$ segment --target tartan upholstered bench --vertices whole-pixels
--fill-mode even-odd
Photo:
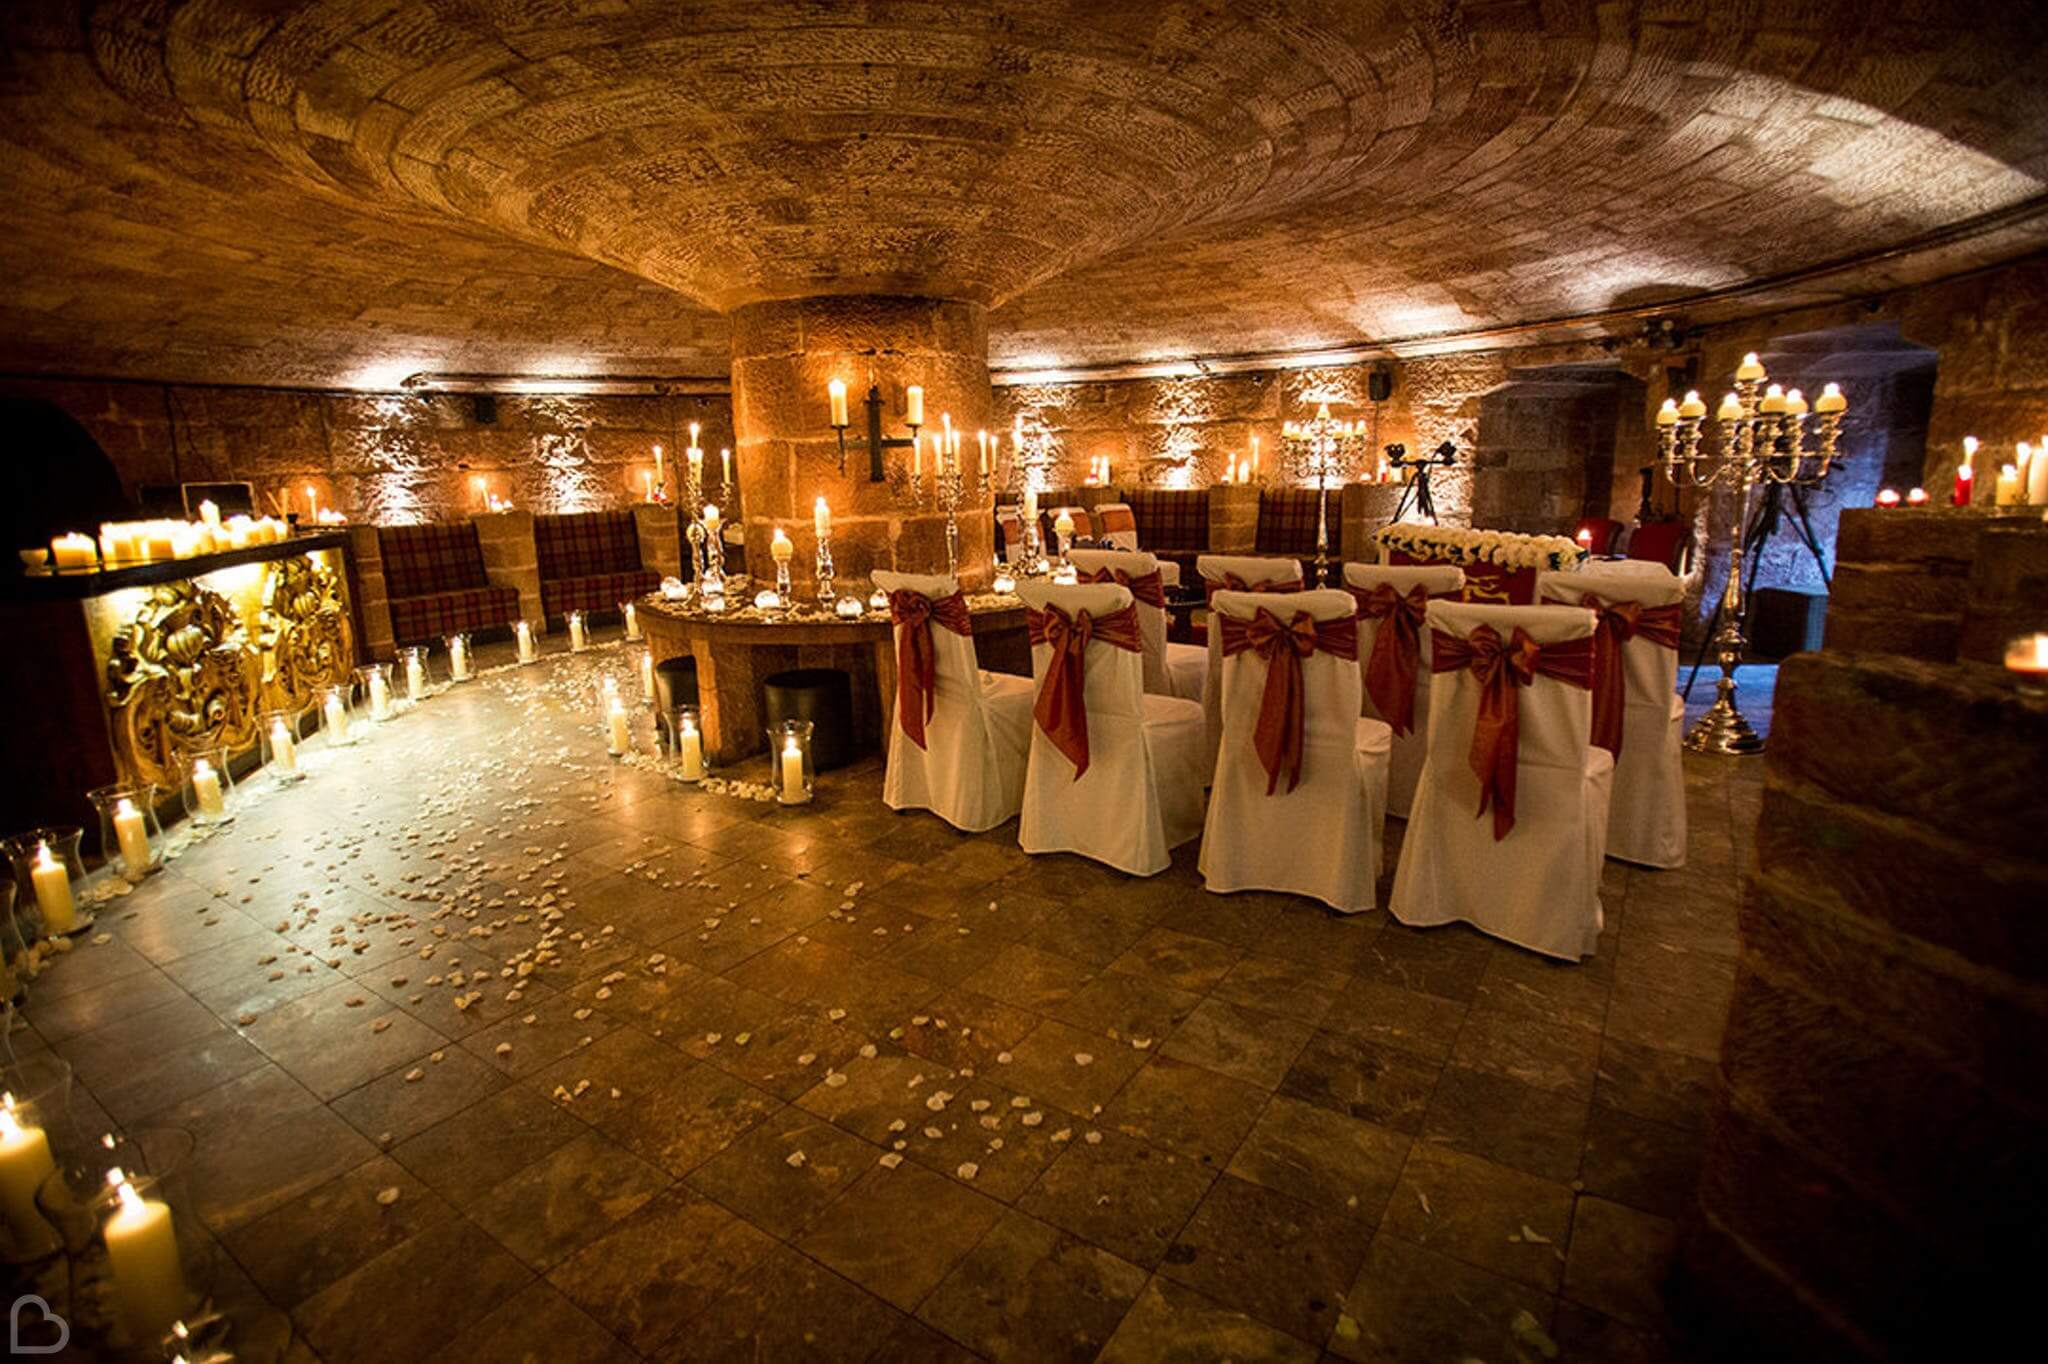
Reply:
[[[643,567],[634,514],[628,510],[535,516],[534,529],[544,614],[553,621],[576,609],[588,613],[615,611],[619,603],[642,596],[659,588],[660,575]]]
[[[1140,549],[1181,565],[1183,582],[1194,582],[1196,557],[1209,551],[1209,504],[1206,489],[1131,489],[1123,496],[1136,523]]]
[[[519,597],[516,588],[495,586],[488,580],[476,526],[466,522],[380,527],[378,531],[395,643],[405,644],[435,641],[455,632],[471,632],[512,623],[519,615]]]
[[[1262,492],[1256,537],[1256,549],[1259,554],[1307,559],[1315,555],[1318,512],[1318,493],[1312,489],[1269,489]],[[1333,487],[1329,517],[1330,555],[1333,561],[1342,562],[1341,528],[1341,498]]]

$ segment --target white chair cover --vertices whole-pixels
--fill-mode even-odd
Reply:
[[[1197,572],[1203,580],[1205,593],[1209,583],[1223,584],[1231,576],[1253,588],[1262,583],[1302,581],[1302,570],[1298,560],[1251,556],[1199,555],[1196,562]],[[1205,725],[1206,765],[1213,770],[1221,734],[1221,686],[1222,658],[1217,630],[1209,628],[1206,648],[1205,682],[1202,698]]]
[[[1682,581],[1665,565],[1657,561],[1629,559],[1620,559],[1588,561],[1577,572],[1634,577],[1667,578],[1676,581]],[[1541,576],[1568,576],[1572,575],[1546,574]]]
[[[1427,749],[1427,721],[1430,684],[1430,636],[1426,627],[1422,632],[1415,685],[1412,725],[1409,733],[1392,735],[1387,797],[1387,813],[1407,819]],[[1456,566],[1384,566],[1377,564],[1347,563],[1342,567],[1346,586],[1367,592],[1383,584],[1404,595],[1419,584],[1433,597],[1454,595],[1463,589],[1464,575]],[[1362,615],[1359,622],[1359,665],[1362,677],[1383,622]],[[1369,694],[1362,691],[1362,714],[1385,721]]]
[[[1304,895],[1347,914],[1369,910],[1375,905],[1391,733],[1386,723],[1359,716],[1360,673],[1354,661],[1319,650],[1302,660],[1304,715],[1301,780],[1292,792],[1282,783],[1268,795],[1268,774],[1253,744],[1270,664],[1247,649],[1224,659],[1222,685],[1223,733],[1203,835],[1200,868],[1209,891],[1267,890]],[[1330,589],[1288,594],[1218,593],[1211,601],[1211,634],[1220,636],[1220,615],[1251,621],[1262,608],[1286,623],[1303,610],[1319,621],[1351,617],[1356,606],[1348,593]]]
[[[903,731],[895,695],[884,698],[892,720],[883,798],[890,809],[927,809],[958,828],[972,833],[989,829],[1018,814],[1023,794],[1034,691],[1028,678],[980,671],[972,639],[935,625],[931,630],[935,659],[935,703],[926,727],[926,746],[921,748]],[[950,575],[913,575],[878,569],[871,575],[875,586],[888,593],[906,589],[938,601],[959,589]],[[905,667],[899,644],[898,668]]]
[[[1201,713],[1194,701],[1144,694],[1142,655],[1096,641],[1086,651],[1084,693],[1089,735],[1089,766],[1077,780],[1071,760],[1033,722],[1018,842],[1028,853],[1073,852],[1135,875],[1152,875],[1169,867],[1171,849],[1198,836],[1202,825],[1203,754]],[[1083,609],[1098,617],[1121,609],[1132,601],[1129,590],[1114,584],[1064,586],[1032,581],[1019,585],[1018,594],[1034,611],[1053,604],[1071,616]],[[1034,690],[1043,683],[1051,649],[1041,644],[1033,647]]]
[[[1140,547],[1134,512],[1128,504],[1120,502],[1098,504],[1094,509],[1094,525],[1098,541],[1112,548],[1135,551]]]
[[[1676,688],[1678,652],[1638,635],[1622,647],[1626,685],[1621,752],[1616,760],[1605,854],[1648,867],[1671,869],[1684,865],[1687,846],[1686,794],[1682,765],[1684,702]],[[1538,575],[1538,599],[1577,607],[1587,592],[1611,601],[1635,601],[1649,607],[1667,607],[1683,601],[1684,582],[1658,564],[1647,564],[1653,573],[1607,571],[1614,566],[1603,562],[1572,573]]]
[[[1392,916],[1413,927],[1465,921],[1492,935],[1551,956],[1577,961],[1595,950],[1603,919],[1598,896],[1612,773],[1611,756],[1590,746],[1591,692],[1542,676],[1518,690],[1519,736],[1515,825],[1504,839],[1495,840],[1492,813],[1479,814],[1480,784],[1468,761],[1481,690],[1470,670],[1436,674],[1433,685],[1427,757],[1419,782],[1388,908]],[[1489,625],[1507,639],[1518,625],[1540,644],[1592,637],[1595,621],[1590,611],[1559,607],[1511,607],[1431,602],[1426,626],[1466,639],[1481,625]]]
[[[1207,650],[1190,645],[1172,644],[1167,639],[1167,613],[1163,607],[1140,600],[1135,602],[1145,642],[1144,668],[1145,688],[1147,693],[1200,700],[1208,659]],[[1134,580],[1159,571],[1163,591],[1167,584],[1161,563],[1150,553],[1116,550],[1072,550],[1068,557],[1079,572],[1093,575],[1107,568]]]

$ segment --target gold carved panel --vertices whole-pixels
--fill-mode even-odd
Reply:
[[[262,595],[260,638],[264,654],[263,689],[266,709],[301,711],[312,704],[320,686],[346,684],[352,679],[355,655],[351,620],[339,575],[328,565],[306,557],[296,556],[269,564]]]

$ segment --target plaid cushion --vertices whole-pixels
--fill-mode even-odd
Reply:
[[[478,590],[489,588],[476,527],[466,522],[380,527],[378,532],[388,595],[393,599],[419,597],[440,593]]]
[[[630,510],[535,516],[534,533],[540,575],[544,582],[608,574],[637,573],[643,569],[634,515]]]
[[[544,612],[551,620],[562,618],[570,610],[610,613],[616,610],[620,602],[640,597],[657,590],[660,584],[660,574],[638,569],[630,572],[599,574],[557,579],[542,579],[541,592]]]
[[[447,635],[508,625],[519,617],[519,594],[513,587],[488,587],[391,599],[389,605],[396,644],[436,643]]]
[[[1259,554],[1301,557],[1312,556],[1315,552],[1319,494],[1313,489],[1265,490],[1261,496],[1256,545]],[[1330,554],[1333,559],[1341,560],[1341,500],[1333,491],[1329,515]]]
[[[1140,545],[1147,551],[1175,556],[1205,553],[1209,551],[1209,505],[1206,490],[1133,489],[1124,497],[1137,523]]]

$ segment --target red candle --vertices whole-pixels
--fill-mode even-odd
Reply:
[[[1973,488],[1973,472],[1971,466],[1967,463],[1960,466],[1956,474],[1952,502],[1952,506],[1965,507],[1971,505]]]

